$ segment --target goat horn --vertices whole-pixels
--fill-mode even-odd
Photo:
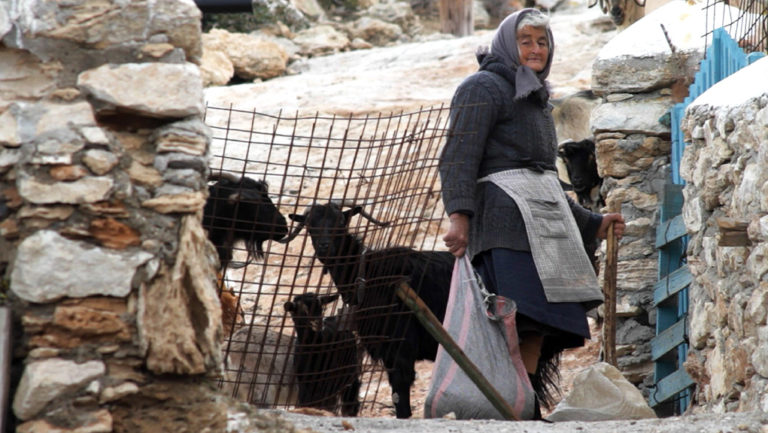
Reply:
[[[364,217],[371,222],[377,225],[382,227],[386,227],[390,225],[390,222],[384,222],[379,220],[375,218],[370,214],[363,210],[360,204],[361,209],[359,214]],[[340,200],[331,200],[331,202],[341,207],[348,207],[352,208],[358,205],[354,201],[346,199]]]
[[[281,244],[286,244],[296,238],[304,227],[306,223],[303,221],[296,223],[296,227],[294,227],[292,232],[288,233],[284,238],[274,241]],[[304,216],[306,217],[309,212],[309,208],[304,210]]]
[[[288,244],[291,241],[296,238],[303,228],[304,228],[305,224],[304,222],[299,222],[293,230],[292,232],[287,235],[283,238],[275,241],[276,242],[284,244]]]
[[[217,181],[222,179],[226,179],[230,180],[236,183],[242,179],[231,172],[227,172],[220,170],[213,171],[213,169],[208,177],[208,181]]]

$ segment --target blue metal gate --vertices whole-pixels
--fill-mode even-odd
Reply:
[[[695,99],[716,83],[763,56],[763,53],[752,53],[748,57],[722,27],[713,31],[712,44],[707,49],[693,83],[689,88],[689,96],[681,103],[676,104],[671,110],[671,134],[672,142],[671,165],[671,178],[665,188],[660,211],[660,224],[657,229],[656,246],[658,250],[658,280],[654,289],[654,305],[657,309],[656,336],[651,342],[651,353],[654,364],[654,386],[649,397],[649,404],[661,415],[680,414],[689,406],[693,381],[683,367],[688,348],[688,287],[692,279],[685,257],[687,239],[685,226],[682,219],[683,190],[684,182],[680,176],[680,163],[685,145],[680,125],[687,106]]]

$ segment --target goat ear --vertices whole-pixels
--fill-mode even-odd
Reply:
[[[284,303],[284,309],[289,312],[294,312],[296,311],[295,306],[291,301],[288,301]]]
[[[294,214],[292,213],[288,215],[291,220],[297,222],[304,223],[305,221],[305,216],[302,214]]]

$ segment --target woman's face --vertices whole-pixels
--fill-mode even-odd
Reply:
[[[520,60],[521,64],[527,66],[536,72],[540,72],[544,70],[546,66],[549,53],[549,49],[546,28],[542,27],[525,26],[518,31],[516,36]]]

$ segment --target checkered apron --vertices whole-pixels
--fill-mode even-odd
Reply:
[[[553,302],[584,302],[604,299],[593,268],[585,252],[579,230],[559,182],[556,172],[548,170],[540,172],[522,168],[495,173],[477,180],[480,182],[493,182],[515,200],[524,220],[532,255],[548,301]]]

